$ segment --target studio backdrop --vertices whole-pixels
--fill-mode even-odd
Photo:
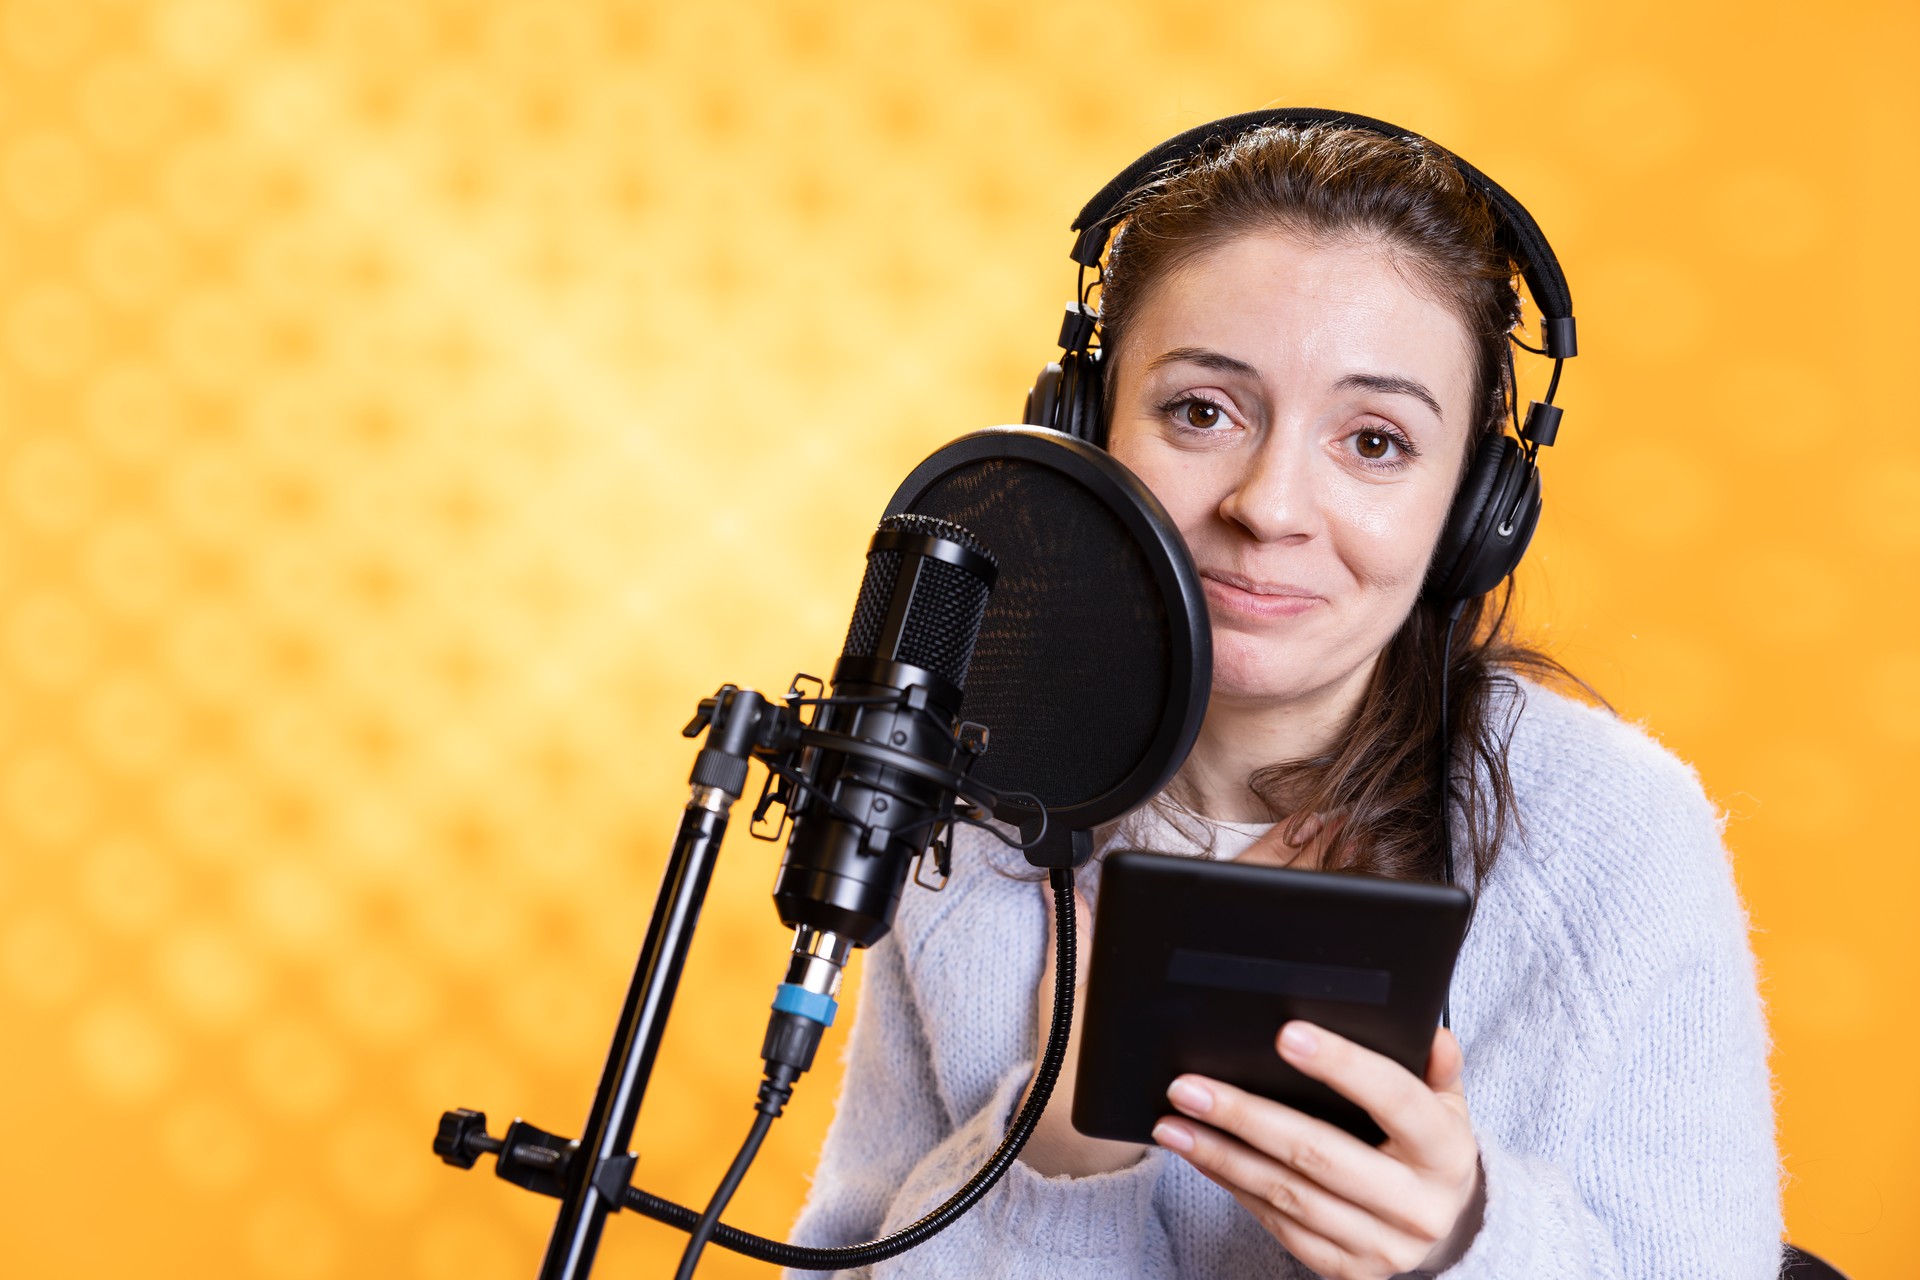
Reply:
[[[1904,378],[1915,359],[1913,6],[1455,3],[665,4],[9,0],[0,17],[0,1273],[22,1277],[505,1280],[534,1274],[553,1203],[433,1160],[433,1119],[456,1103],[578,1132],[684,797],[693,703],[726,680],[774,692],[838,656],[873,525],[911,466],[952,436],[1014,420],[1071,291],[1069,217],[1127,158],[1190,124],[1272,103],[1338,106],[1417,127],[1497,176],[1540,218],[1578,291],[1581,350],[1560,391],[1568,425],[1547,461],[1548,511],[1520,580],[1526,630],[1688,761],[1721,807],[1771,1010],[1789,1234],[1864,1279],[1910,1274],[1920,1179],[1911,904],[1920,885],[1909,783],[1920,764],[1920,453]],[[723,856],[636,1140],[648,1189],[702,1202],[749,1121],[768,994],[788,944],[768,897],[778,851],[735,832]],[[797,1210],[837,1089],[848,1009],[729,1216],[779,1235]],[[663,1274],[684,1237],[627,1213],[610,1224],[599,1267],[607,1276]],[[768,1269],[710,1249],[702,1275],[764,1276]]]

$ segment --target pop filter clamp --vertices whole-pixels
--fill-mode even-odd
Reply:
[[[690,775],[691,790],[583,1136],[572,1141],[516,1119],[501,1138],[488,1134],[483,1113],[459,1108],[442,1116],[433,1149],[445,1162],[464,1169],[493,1154],[498,1177],[562,1201],[540,1273],[541,1280],[586,1280],[608,1215],[626,1207],[695,1234],[680,1274],[689,1275],[704,1232],[723,1247],[779,1265],[817,1271],[867,1265],[914,1247],[960,1217],[1006,1172],[1037,1123],[1063,1064],[1076,983],[1073,872],[1092,855],[1091,829],[1138,806],[1171,780],[1196,738],[1211,684],[1211,640],[1198,575],[1172,521],[1138,479],[1105,452],[1051,429],[1008,427],[973,433],[936,452],[896,492],[887,516],[926,516],[964,526],[1000,554],[1002,582],[988,602],[966,694],[970,716],[985,708],[1002,726],[988,755],[986,730],[969,720],[949,727],[956,768],[815,725],[822,708],[882,702],[901,714],[927,715],[925,688],[910,686],[897,699],[804,697],[797,677],[785,703],[728,684],[701,702],[684,736],[706,735]],[[754,812],[756,826],[773,803],[827,802],[807,767],[824,752],[859,757],[934,785],[957,806],[943,820],[974,823],[987,812],[1022,832],[1017,845],[1054,885],[1058,951],[1051,1026],[1031,1090],[998,1149],[962,1188],[922,1220],[877,1242],[814,1250],[761,1238],[714,1221],[811,1055],[781,1078],[771,1055],[754,1129],[705,1216],[629,1185],[639,1156],[627,1150],[734,801],[742,797],[750,759],[760,759],[770,775]]]

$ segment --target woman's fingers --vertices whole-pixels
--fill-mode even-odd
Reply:
[[[1214,1128],[1169,1117],[1154,1128],[1155,1141],[1183,1155],[1200,1172],[1230,1192],[1307,1265],[1324,1274],[1345,1272],[1350,1262],[1359,1262],[1368,1273],[1384,1275],[1410,1270],[1426,1257],[1436,1236],[1422,1237],[1336,1194],[1294,1168]]]
[[[1459,1050],[1450,1033],[1445,1033],[1453,1064],[1430,1060],[1429,1075],[1440,1069],[1448,1087],[1443,1091],[1418,1077],[1393,1060],[1312,1024],[1294,1020],[1283,1027],[1277,1042],[1281,1057],[1302,1074],[1320,1081],[1363,1108],[1387,1135],[1399,1158],[1415,1166],[1452,1173],[1460,1162],[1463,1136],[1470,1153],[1477,1150],[1465,1125],[1464,1095],[1459,1084]],[[1447,1097],[1460,1099],[1457,1108],[1441,1102]]]
[[[1169,1090],[1168,1097],[1177,1109],[1287,1167],[1327,1191],[1413,1232],[1431,1225],[1408,1213],[1406,1208],[1417,1200],[1418,1178],[1406,1165],[1332,1125],[1284,1105],[1211,1079],[1182,1075]]]
[[[1464,1056],[1456,1038],[1448,1028],[1437,1029],[1430,1056],[1426,1079],[1429,1088],[1438,1093],[1450,1093],[1464,1098],[1463,1076]]]
[[[1345,1256],[1339,1246],[1249,1193],[1214,1179],[1238,1201],[1268,1232],[1281,1242],[1294,1257],[1302,1262],[1317,1276],[1335,1277],[1341,1274]]]
[[[1310,1024],[1294,1020],[1283,1027],[1277,1048],[1286,1061],[1366,1109],[1389,1137],[1376,1149],[1329,1123],[1219,1081],[1192,1075],[1179,1076],[1168,1089],[1169,1100],[1192,1122],[1171,1117],[1157,1125],[1153,1137],[1229,1191],[1299,1258],[1318,1273],[1339,1277],[1385,1277],[1425,1266],[1454,1234],[1478,1185],[1478,1154],[1462,1087],[1463,1055],[1450,1032],[1436,1033],[1424,1079],[1384,1056]]]

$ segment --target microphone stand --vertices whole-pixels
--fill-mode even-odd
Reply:
[[[755,745],[769,746],[792,723],[785,711],[759,693],[728,685],[703,702],[684,736],[708,735],[692,769],[691,790],[582,1138],[572,1142],[516,1120],[500,1140],[488,1136],[484,1114],[462,1109],[444,1114],[433,1147],[444,1161],[469,1169],[480,1154],[495,1154],[497,1175],[524,1188],[560,1198],[561,1204],[539,1274],[541,1280],[584,1280],[589,1275],[607,1215],[621,1209],[637,1158],[627,1151],[734,802],[740,798]]]
[[[828,750],[866,758],[930,782],[991,811],[993,790],[908,752],[813,727],[799,709],[833,700],[802,698],[796,690],[786,705],[729,684],[702,701],[683,736],[707,735],[690,774],[691,790],[581,1140],[570,1140],[515,1118],[501,1138],[488,1134],[485,1114],[465,1108],[441,1116],[433,1150],[446,1163],[469,1170],[482,1155],[495,1155],[497,1177],[562,1201],[539,1273],[540,1280],[587,1280],[608,1215],[627,1207],[689,1230],[697,1216],[630,1186],[638,1157],[628,1149],[733,805],[742,794],[751,758],[768,763],[770,801],[789,804],[809,780],[792,768],[806,751]],[[933,1216],[882,1241],[845,1250],[809,1250],[744,1235],[720,1224],[714,1237],[731,1248],[799,1263],[840,1254],[890,1256],[937,1232],[972,1205],[1007,1168],[1030,1132],[1061,1064],[1073,999],[1070,984],[1057,994],[1055,1022],[1041,1076],[1001,1150],[975,1178]],[[759,1108],[767,1119],[777,1116],[793,1081],[810,1066],[823,1022],[812,1015],[782,1014],[779,1002],[761,1053],[769,1065]],[[1085,832],[1043,832],[1045,823],[1028,833],[1036,865],[1078,866],[1091,850]],[[969,760],[985,748],[980,726],[962,725],[954,744]],[[898,697],[901,709],[925,710],[926,690],[916,684]],[[1055,890],[1071,906],[1071,870]],[[946,871],[946,846],[935,843],[940,869]]]
[[[581,1140],[569,1140],[516,1118],[498,1139],[488,1133],[485,1114],[464,1108],[443,1112],[433,1146],[443,1162],[469,1170],[482,1155],[495,1155],[497,1177],[562,1201],[539,1273],[540,1280],[587,1280],[608,1215],[626,1207],[693,1233],[691,1257],[705,1238],[758,1259],[811,1270],[867,1265],[916,1246],[961,1216],[1004,1175],[1030,1135],[1063,1064],[1073,1004],[1073,872],[1091,853],[1090,835],[1082,830],[1048,829],[1044,815],[1021,828],[1029,861],[1047,868],[1055,890],[1059,948],[1053,1021],[1030,1094],[993,1155],[960,1190],[924,1219],[879,1240],[842,1248],[814,1249],[753,1237],[631,1186],[638,1157],[628,1148],[734,802],[742,796],[750,759],[760,758],[771,772],[758,812],[772,803],[790,804],[810,788],[803,753],[824,750],[863,758],[931,782],[980,810],[993,811],[999,802],[992,788],[905,751],[812,726],[800,709],[837,700],[802,698],[796,690],[785,705],[729,684],[703,700],[683,736],[707,735],[690,775],[691,791]],[[777,999],[761,1055],[767,1063],[755,1133],[780,1112],[795,1080],[808,1069],[828,1016],[790,1010]],[[985,746],[984,729],[964,724],[955,730],[954,748],[971,761]],[[896,699],[902,710],[925,710],[927,690],[915,684]],[[936,839],[933,847],[943,875],[947,869],[946,846]],[[858,698],[853,703],[895,702],[892,698]],[[750,1161],[756,1140],[735,1161]]]

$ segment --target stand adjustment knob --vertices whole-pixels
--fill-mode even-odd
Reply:
[[[462,1108],[442,1113],[432,1149],[446,1163],[462,1169],[471,1169],[481,1154],[498,1154],[503,1148],[503,1141],[490,1137],[486,1131],[485,1113]]]

